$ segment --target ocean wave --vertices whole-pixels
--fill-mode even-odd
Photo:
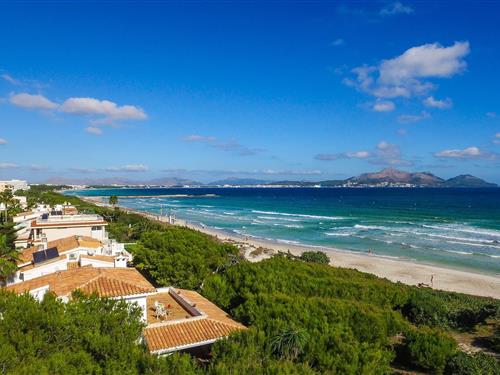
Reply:
[[[458,241],[447,241],[445,242],[450,243],[464,245],[476,247],[482,247],[491,248],[500,249],[500,246],[489,245],[485,244],[481,244]]]
[[[275,241],[279,243],[290,244],[298,245],[302,244],[298,241],[291,240],[279,239],[266,238],[266,240],[273,241]]]
[[[287,216],[298,217],[308,218],[313,219],[334,220],[341,220],[345,219],[344,217],[332,216],[322,216],[316,215],[298,214],[286,213],[280,212],[268,211],[252,210],[253,213],[269,215]]]
[[[445,225],[441,226],[437,225],[422,224],[422,227],[441,230],[444,231],[453,231],[466,233],[477,234],[495,237],[500,237],[500,231],[496,230],[491,230],[481,229],[470,227],[464,227],[449,225]]]
[[[352,233],[338,232],[325,232],[324,234],[328,236],[332,236],[343,237],[352,236]]]
[[[356,224],[355,224],[354,227],[355,229],[370,230],[378,230],[391,231],[395,229],[383,226],[368,225]]]
[[[474,253],[473,252],[469,252],[454,250],[445,249],[441,249],[441,250],[449,253],[453,253],[463,255],[474,255]]]
[[[283,218],[272,216],[256,216],[260,219],[269,220],[278,220],[294,222],[300,222],[303,220],[297,219],[287,218]]]

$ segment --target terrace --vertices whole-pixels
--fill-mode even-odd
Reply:
[[[162,289],[159,289],[159,293],[146,297],[147,305],[147,324],[151,324],[174,321],[184,320],[203,315],[192,303],[184,299],[178,292],[170,288],[166,288]],[[165,314],[157,314],[162,307],[164,308]]]

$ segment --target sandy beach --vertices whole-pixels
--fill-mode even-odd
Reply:
[[[284,243],[234,235],[219,230],[178,219],[175,219],[174,225],[185,226],[213,236],[223,241],[228,241],[240,247],[249,261],[258,261],[266,258],[279,251],[290,252],[295,255],[300,255],[303,251],[322,250],[330,256],[332,266],[353,269],[372,274],[395,282],[399,282],[409,285],[425,284],[439,290],[451,291],[480,296],[492,297],[500,299],[500,277],[492,275],[471,272],[407,261],[369,254],[357,253],[340,249]],[[122,210],[136,213],[154,220],[165,222],[166,218],[120,206]],[[99,199],[87,197],[79,197],[94,204],[108,206]]]

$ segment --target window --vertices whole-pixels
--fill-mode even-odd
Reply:
[[[92,229],[92,231],[98,231],[102,230],[102,227],[98,226],[93,226]]]

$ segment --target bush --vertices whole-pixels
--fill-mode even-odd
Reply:
[[[500,365],[496,359],[488,355],[481,352],[471,355],[461,352],[460,352],[449,361],[446,367],[445,373],[451,375],[491,375],[500,374]]]
[[[433,371],[438,374],[442,373],[448,360],[455,354],[457,347],[455,340],[446,334],[438,330],[425,327],[418,329],[411,329],[405,333],[405,350],[411,361],[424,369]]]
[[[301,254],[300,259],[307,262],[314,263],[325,264],[329,264],[330,260],[330,259],[327,254],[321,251],[306,251]]]
[[[147,273],[158,285],[169,286],[191,289],[201,289],[206,278],[211,275],[222,271],[238,259],[238,249],[232,245],[220,242],[205,234],[186,228],[169,226],[161,230],[145,231],[136,245],[129,247],[134,257],[134,263],[138,269]]]

